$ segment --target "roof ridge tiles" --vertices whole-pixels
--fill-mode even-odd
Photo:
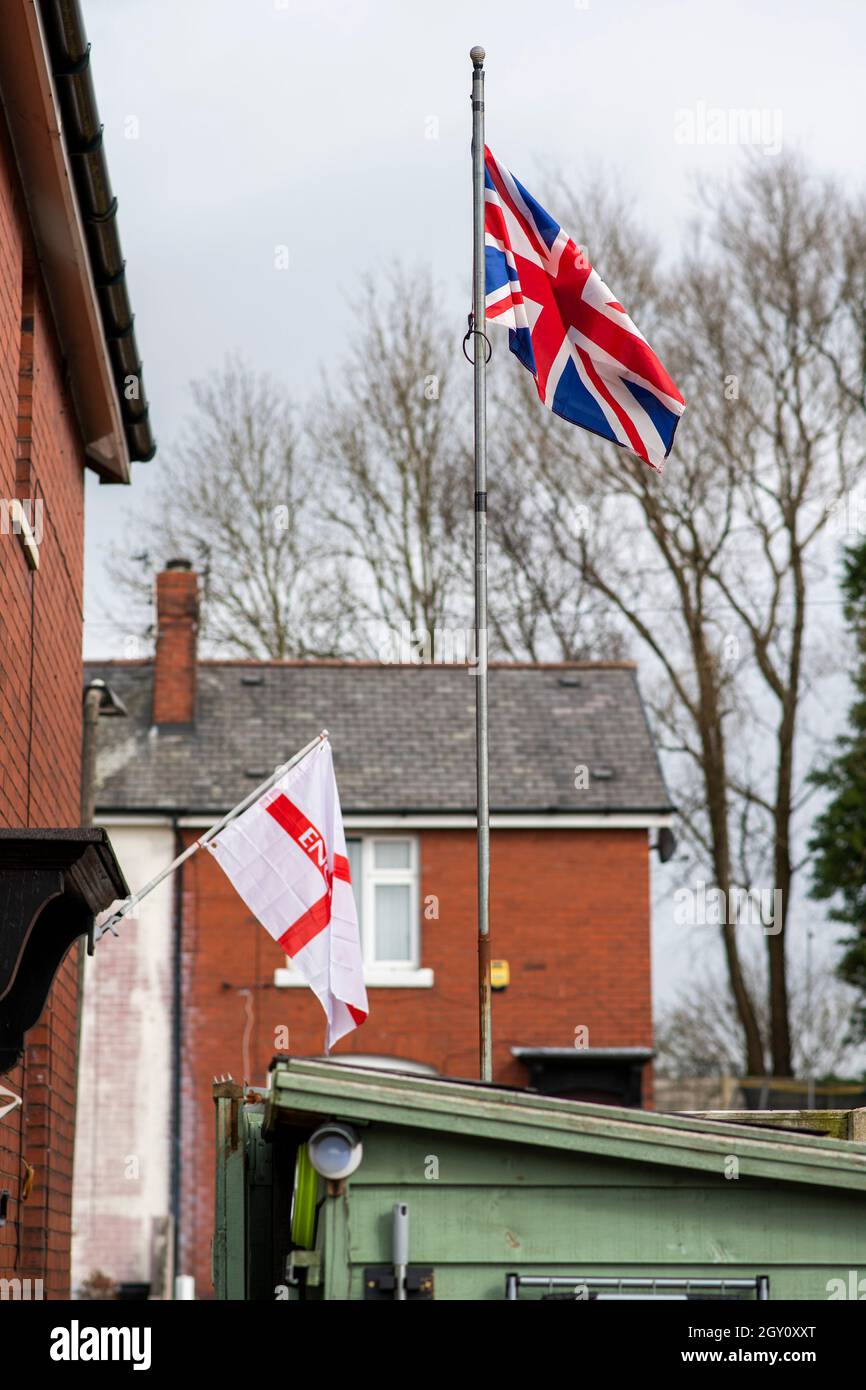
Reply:
[[[251,658],[200,658],[196,664],[200,667],[299,669],[325,669],[427,670],[432,669],[461,670],[474,669],[474,662],[384,662],[374,659],[312,658],[255,659]],[[555,662],[505,661],[493,660],[488,662],[488,669],[507,670],[637,670],[634,660],[589,660]],[[88,667],[139,667],[153,665],[153,657],[143,658],[89,658],[84,664]]]

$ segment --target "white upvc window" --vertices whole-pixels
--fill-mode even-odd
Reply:
[[[347,836],[347,854],[359,923],[366,983],[375,986],[431,986],[434,972],[420,968],[420,915],[419,850],[417,836],[369,833]],[[286,969],[276,971],[275,984],[284,986],[304,983],[288,958]]]
[[[364,958],[366,967],[418,968],[420,954],[418,910],[417,840],[413,837],[368,836],[348,840],[350,864],[358,912]]]

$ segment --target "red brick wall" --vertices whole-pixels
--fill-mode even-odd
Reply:
[[[645,831],[553,831],[494,831],[492,846],[492,921],[494,956],[510,961],[511,987],[493,998],[495,1080],[525,1085],[526,1070],[509,1055],[512,1044],[574,1046],[576,1027],[589,1027],[589,1046],[652,1045],[648,839]],[[181,1272],[194,1272],[200,1294],[210,1291],[209,1251],[213,1216],[213,1076],[224,1073],[262,1085],[280,1026],[289,1028],[289,1051],[296,1054],[321,1054],[325,1016],[309,990],[275,988],[272,972],[285,961],[210,856],[200,853],[186,865],[184,885],[184,1117]],[[443,830],[421,834],[421,893],[438,897],[439,920],[422,920],[422,964],[434,970],[432,989],[371,989],[371,1018],[335,1050],[393,1054],[426,1062],[449,1074],[478,1075],[474,832]]]
[[[71,407],[65,391],[46,294],[38,273],[32,274],[32,301],[22,304],[25,264],[36,265],[22,196],[5,129],[0,119],[0,498],[25,497],[42,503],[40,569],[31,572],[16,534],[0,536],[0,824],[14,826],[74,826],[80,823],[81,657],[83,561],[83,458]],[[40,1023],[29,1034],[24,1064],[2,1081],[24,1098],[24,1105],[0,1122],[0,1186],[11,1189],[10,1220],[0,1231],[0,1276],[43,1278],[46,1296],[64,1296],[68,1291],[76,1059],[77,947],[65,960]],[[28,1203],[20,1201],[24,1160],[36,1170]]]
[[[155,724],[190,724],[194,720],[197,675],[196,654],[196,640],[198,616],[198,576],[187,568],[169,567],[157,576],[156,587],[157,631],[153,694],[153,720]],[[181,565],[187,563],[174,561],[168,564]]]

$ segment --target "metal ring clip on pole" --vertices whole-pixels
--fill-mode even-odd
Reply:
[[[476,329],[474,325],[474,313],[468,314],[468,329],[462,340],[462,348],[464,356],[469,363],[474,366],[474,356],[470,357],[466,349],[466,346],[471,337],[477,336],[481,338],[485,345],[486,350],[485,359],[485,364],[489,363],[492,357],[492,345],[487,335],[481,330]]]

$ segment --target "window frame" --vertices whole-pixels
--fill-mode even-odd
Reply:
[[[420,885],[418,837],[401,833],[383,834],[372,833],[365,835],[350,835],[347,839],[361,840],[361,910],[360,933],[365,972],[416,970],[420,968]],[[409,954],[407,958],[386,959],[377,957],[375,951],[376,918],[375,913],[376,886],[409,886]],[[376,845],[395,842],[406,843],[409,847],[409,864],[407,868],[382,869],[375,866]]]
[[[347,832],[346,842],[354,841],[360,843],[361,881],[359,927],[365,983],[372,987],[404,986],[431,987],[434,981],[433,971],[421,967],[421,929],[420,836],[401,831],[381,832],[371,831]],[[395,960],[378,960],[375,955],[375,886],[380,883],[408,884],[410,892],[410,958]],[[378,843],[396,841],[409,843],[409,867],[396,869],[375,869],[375,848]],[[275,983],[282,987],[306,984],[290,957],[285,956],[285,967],[275,970]]]

